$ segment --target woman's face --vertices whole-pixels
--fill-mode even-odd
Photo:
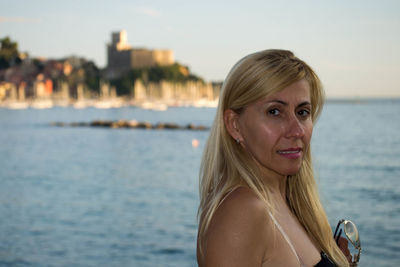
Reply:
[[[259,100],[247,106],[238,118],[238,129],[241,136],[241,145],[268,171],[272,171],[281,175],[293,175],[299,171],[305,152],[309,145],[312,134],[313,124],[311,117],[311,110],[310,87],[307,81],[304,79],[294,83],[280,91]]]

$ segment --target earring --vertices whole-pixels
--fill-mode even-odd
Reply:
[[[236,140],[237,145],[238,144],[240,144],[240,139],[238,137]]]

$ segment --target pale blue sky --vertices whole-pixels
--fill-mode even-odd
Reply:
[[[192,71],[208,81],[223,80],[234,63],[247,54],[269,48],[282,48],[291,50],[314,68],[322,80],[328,96],[400,96],[400,1],[393,0],[371,1],[299,1],[272,1],[266,0],[228,1],[204,0],[200,1],[178,0],[161,1],[139,0],[130,1],[126,0],[70,0],[66,1],[46,0],[0,0],[0,37],[9,36],[18,42],[22,51],[27,51],[33,56],[60,58],[72,54],[85,57],[96,62],[102,68],[106,63],[106,44],[110,42],[111,32],[123,29],[127,30],[129,45],[157,49],[173,49],[177,61],[189,66]]]

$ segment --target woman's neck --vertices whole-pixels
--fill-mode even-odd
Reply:
[[[264,179],[263,180],[265,185],[272,194],[277,195],[277,194],[281,195],[283,199],[286,199],[286,191],[287,175],[283,175],[267,169],[263,169],[263,175]]]

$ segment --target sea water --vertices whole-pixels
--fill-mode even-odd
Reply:
[[[211,108],[170,108],[163,112],[127,107],[116,109],[81,109],[65,108],[13,110],[0,109],[0,266],[196,266],[196,248],[198,193],[198,172],[203,148],[209,131],[165,130],[53,127],[50,122],[88,122],[98,119],[116,120],[121,119],[156,122],[172,122],[184,125],[191,123],[211,126],[216,110]],[[400,118],[400,100],[369,100],[355,103],[336,101],[327,103],[320,119],[314,129],[312,145],[319,191],[331,224],[334,228],[338,220],[343,218],[352,220],[359,228],[362,250],[360,266],[396,266],[400,264]],[[192,147],[193,138],[199,141],[199,147]]]

